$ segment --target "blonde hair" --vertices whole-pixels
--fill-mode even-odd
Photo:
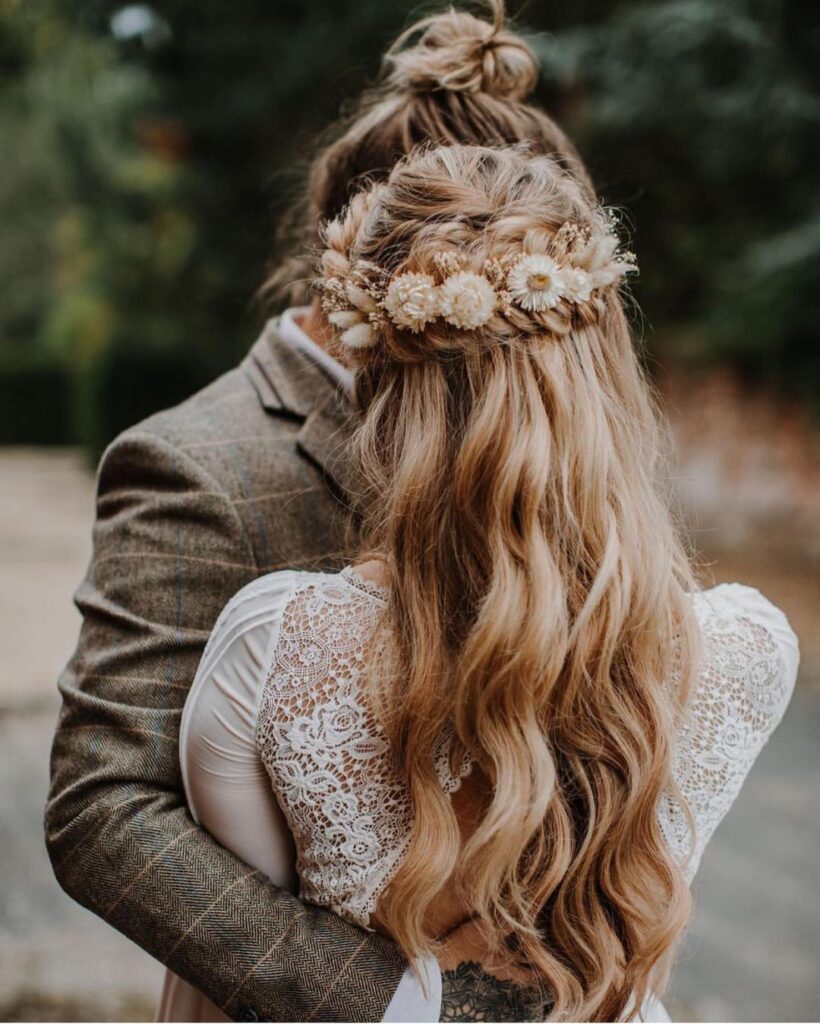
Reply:
[[[558,125],[541,108],[526,102],[537,82],[540,65],[526,41],[505,27],[504,0],[485,0],[487,19],[453,8],[420,20],[404,31],[385,54],[378,83],[363,93],[349,115],[330,128],[310,164],[304,193],[280,224],[280,244],[291,254],[279,260],[262,291],[294,303],[305,299],[312,267],[304,255],[315,248],[320,224],[339,215],[365,174],[371,181],[385,178],[395,163],[419,144],[471,144],[501,146],[526,142],[536,151],[552,155],[592,192],[591,182],[577,151]]]
[[[439,317],[415,334],[378,315],[377,344],[340,353],[353,368],[362,417],[353,448],[364,482],[359,504],[363,548],[385,554],[389,576],[390,675],[372,672],[371,690],[400,769],[409,782],[415,814],[411,847],[381,904],[380,919],[411,959],[436,947],[424,924],[425,913],[445,885],[458,885],[465,907],[477,912],[494,955],[530,967],[549,995],[553,1017],[608,1021],[635,1012],[651,987],[659,989],[670,953],[688,918],[689,889],[660,832],[656,810],[671,789],[670,752],[698,652],[688,593],[695,588],[688,562],[657,484],[660,437],[655,411],[633,348],[618,286],[598,287],[586,302],[559,304],[545,312],[496,313],[478,330],[461,330]],[[527,238],[550,239],[569,221],[593,237],[608,220],[576,178],[553,159],[516,150],[455,146],[422,151],[400,162],[385,181],[354,197],[345,214],[327,226],[319,283],[360,298],[371,282],[414,271],[441,280],[442,253],[453,252],[472,273],[525,248]],[[434,772],[434,743],[449,721],[455,725],[454,767],[468,752],[492,795],[474,834],[463,843],[453,809]]]

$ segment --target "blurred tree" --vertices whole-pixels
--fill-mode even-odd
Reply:
[[[251,301],[270,253],[276,216],[293,201],[319,129],[374,76],[382,49],[419,8],[406,2],[261,0],[157,0],[152,4],[102,0],[0,0],[0,129],[15,142],[11,165],[0,186],[0,209],[8,226],[0,252],[0,268],[13,287],[0,301],[0,356],[15,346],[40,347],[73,369],[83,435],[95,450],[125,423],[180,397],[238,358],[257,330],[265,312]],[[665,356],[705,359],[726,358],[776,385],[816,398],[820,376],[817,353],[820,229],[814,170],[820,156],[819,31],[809,3],[787,0],[580,0],[570,7],[553,1],[522,9],[545,69],[541,98],[577,140],[607,201],[624,206],[637,226],[635,244],[643,271],[636,293],[654,329],[652,345]]]
[[[699,325],[700,331],[666,332],[666,339],[678,343],[686,336],[689,348],[679,355],[713,359],[726,356],[771,384],[799,389],[808,400],[820,399],[820,366],[810,324],[819,330],[820,228],[816,167],[820,161],[820,21],[809,17],[812,5],[781,0],[674,0],[664,3],[618,4],[608,18],[538,41],[553,102],[565,110],[563,120],[580,144],[606,197],[626,205],[638,225],[636,244],[642,275],[638,293],[649,320],[658,327]]]
[[[4,76],[0,99],[0,117],[5,137],[16,141],[0,191],[0,209],[10,230],[0,248],[4,279],[13,283],[8,300],[0,303],[0,385],[5,403],[16,407],[16,416],[4,416],[2,436],[8,440],[68,439],[78,435],[95,451],[119,423],[110,425],[105,403],[88,401],[100,367],[136,325],[143,345],[152,343],[151,333],[144,330],[152,311],[151,270],[157,263],[173,274],[173,241],[181,234],[173,191],[173,173],[134,145],[130,122],[151,99],[150,79],[144,70],[123,64],[111,40],[75,31],[51,4],[36,2],[8,5],[16,17],[3,19]],[[39,373],[44,387],[60,366],[64,372],[63,390],[70,389],[75,414],[63,414],[62,438],[49,436],[56,422],[42,436],[30,406]],[[166,322],[159,331],[166,345]],[[148,392],[140,411],[152,402]]]

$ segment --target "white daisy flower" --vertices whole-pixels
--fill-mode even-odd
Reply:
[[[565,289],[562,270],[552,258],[546,255],[534,254],[520,257],[507,274],[507,286],[515,304],[528,311],[542,311],[552,308],[558,304],[565,294]]]
[[[578,267],[569,266],[562,269],[562,277],[566,298],[575,303],[588,301],[594,286],[593,278],[588,272]]]
[[[486,278],[471,272],[464,271],[452,275],[443,282],[439,289],[440,314],[449,324],[462,329],[473,329],[483,326],[492,316],[498,301],[496,292]]]
[[[384,306],[394,324],[399,327],[415,333],[422,331],[426,325],[438,315],[438,289],[432,277],[418,273],[405,273],[394,278],[389,285],[384,301]]]

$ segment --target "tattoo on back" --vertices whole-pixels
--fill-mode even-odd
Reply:
[[[510,1022],[543,1021],[548,1013],[543,995],[537,987],[528,988],[507,980],[501,980],[486,972],[481,965],[473,961],[460,963],[456,968],[442,972],[442,992],[441,1021],[481,1021]]]

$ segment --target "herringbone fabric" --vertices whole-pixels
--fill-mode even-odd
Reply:
[[[177,408],[154,416],[121,436],[107,450],[100,465],[92,563],[75,597],[84,619],[77,650],[60,679],[63,704],[52,753],[52,785],[46,812],[46,837],[55,872],[66,891],[208,995],[231,1018],[284,1020],[380,1020],[407,964],[395,945],[378,935],[361,931],[330,913],[300,904],[214,842],[190,817],[185,804],[178,760],[178,731],[181,710],[208,635],[221,608],[239,588],[257,576],[281,567],[337,569],[344,558],[345,494],[353,485],[344,456],[352,413],[319,368],[281,343],[272,322],[243,364]]]

